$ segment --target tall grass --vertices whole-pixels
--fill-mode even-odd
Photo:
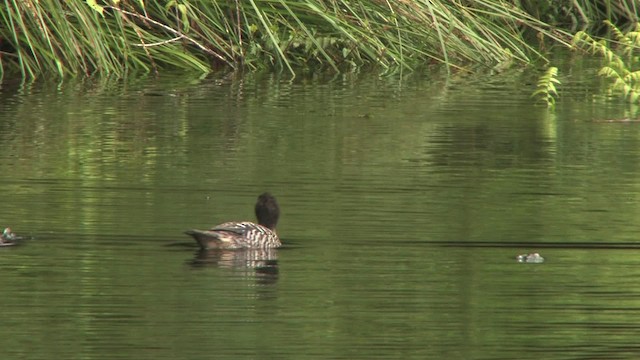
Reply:
[[[5,6],[0,8],[0,71],[20,70],[23,77],[34,77],[53,72],[60,76],[97,73],[123,76],[129,72],[158,72],[167,67],[207,72],[219,67],[259,69],[270,67],[290,71],[324,68],[342,70],[367,65],[375,65],[384,69],[405,68],[411,69],[424,64],[442,63],[451,69],[476,65],[489,66],[512,61],[527,62],[542,55],[526,38],[526,33],[533,33],[551,42],[566,45],[570,36],[564,31],[552,27],[532,16],[533,12],[515,6],[513,1],[499,0],[413,0],[409,1],[383,0],[354,1],[350,0],[179,0],[153,1],[127,0],[73,0],[65,1],[5,0]],[[616,2],[626,11],[638,13],[633,0]],[[565,2],[577,5],[577,0]]]
[[[628,23],[634,23],[639,20],[640,10],[640,6],[637,0],[618,0],[614,1],[608,0],[521,0],[519,5],[537,18],[548,23],[562,26],[566,28],[573,28],[589,26],[600,26],[603,20],[607,20],[617,24]]]

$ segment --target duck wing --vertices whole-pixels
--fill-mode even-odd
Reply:
[[[263,232],[263,229],[269,230],[264,227],[260,225],[256,224],[252,222],[228,222],[217,225],[209,230],[214,232],[218,231],[222,231],[234,233],[243,236],[247,235],[249,232],[257,230]]]
[[[264,248],[279,247],[281,244],[276,232],[264,226],[251,222],[228,222],[216,226],[209,231],[220,234],[220,238],[227,237],[231,239],[235,243],[237,247],[250,248]]]

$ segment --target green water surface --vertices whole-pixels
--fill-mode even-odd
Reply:
[[[283,78],[275,75],[215,76],[202,80],[169,77],[100,83],[86,80],[58,84],[4,85],[0,90],[0,224],[32,238],[14,247],[0,248],[0,356],[7,359],[517,359],[637,358],[640,323],[640,158],[640,124],[601,121],[629,117],[627,105],[604,97],[594,70],[575,77],[561,71],[565,92],[554,113],[530,99],[536,79],[530,71],[479,77],[380,77],[373,74]],[[252,220],[255,197],[265,190],[277,196],[283,211],[278,231],[286,247],[266,254],[200,253],[183,231],[231,220]],[[519,264],[515,255],[535,251],[547,258],[544,264]]]

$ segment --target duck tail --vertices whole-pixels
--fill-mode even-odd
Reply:
[[[204,249],[210,248],[212,243],[222,242],[219,236],[216,232],[210,231],[206,231],[193,229],[183,232],[186,234],[194,238],[201,248]]]

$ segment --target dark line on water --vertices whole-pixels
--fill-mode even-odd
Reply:
[[[558,243],[532,242],[457,242],[453,241],[439,242],[437,241],[428,243],[445,247],[454,247],[485,248],[519,248],[523,247],[534,248],[558,248],[581,249],[640,249],[640,243],[619,242],[615,243],[603,243],[581,242]]]

